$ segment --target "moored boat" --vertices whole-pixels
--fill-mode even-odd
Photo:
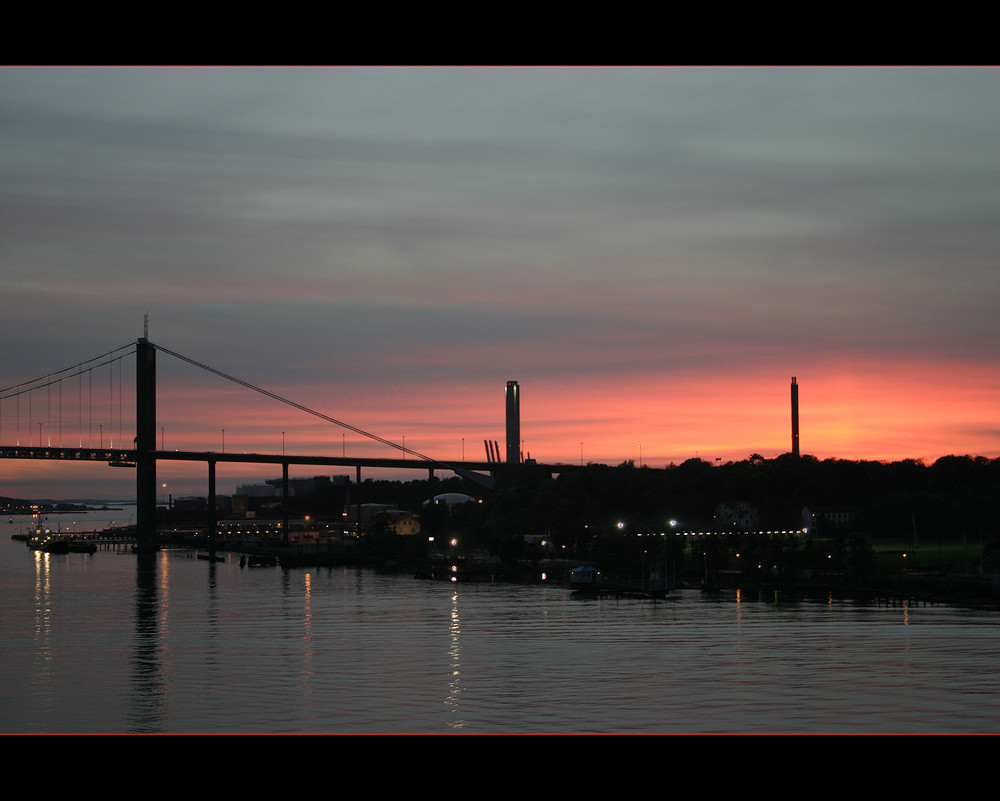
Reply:
[[[28,538],[27,544],[30,549],[48,553],[69,553],[69,543],[66,539],[48,534],[37,534]]]

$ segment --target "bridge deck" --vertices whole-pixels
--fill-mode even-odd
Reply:
[[[131,450],[108,448],[101,448],[18,446],[0,446],[0,458],[16,458],[85,461],[99,461],[126,464],[134,467],[135,459],[135,451]]]
[[[247,453],[229,453],[209,451],[153,451],[153,458],[158,461],[186,461],[335,466],[380,468],[465,470],[489,472],[504,467],[504,463],[481,461],[456,461],[442,462],[411,457],[377,458]],[[0,458],[13,458],[105,462],[113,465],[135,467],[136,450],[101,448],[16,446],[0,446]],[[574,469],[573,465],[550,465],[538,464],[540,469],[556,472]]]
[[[203,462],[212,465],[219,463],[243,463],[353,467],[359,471],[363,468],[426,470],[432,473],[436,470],[447,470],[491,488],[495,482],[495,472],[506,467],[505,463],[473,461],[440,462],[418,458],[382,458],[332,457],[301,455],[183,451],[153,451],[155,461],[180,461]],[[71,448],[0,446],[0,458],[103,462],[115,467],[136,468],[136,451],[110,448]],[[551,475],[581,469],[581,466],[562,464],[533,464],[534,468]]]

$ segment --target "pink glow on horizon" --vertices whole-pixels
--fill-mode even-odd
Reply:
[[[696,457],[711,462],[739,461],[757,452],[768,459],[790,451],[790,371],[764,373],[747,370],[743,373],[621,376],[611,381],[580,380],[558,383],[521,379],[521,430],[525,454],[543,463],[620,463],[627,460],[658,468]],[[1000,451],[993,415],[1000,392],[990,376],[973,365],[920,363],[885,365],[853,361],[796,370],[799,386],[802,453],[818,457],[891,461],[910,458],[932,461],[942,455],[966,453],[994,458]],[[238,386],[165,386],[158,394],[158,445],[167,449],[334,456],[399,457],[402,452]],[[505,444],[503,391],[506,375],[489,387],[430,383],[392,392],[377,386],[340,394],[342,407],[305,404],[319,412],[440,461],[485,461],[484,438]],[[7,461],[0,464],[3,487],[35,487],[33,494],[54,496],[62,475],[72,482],[81,469],[99,483],[109,469],[52,463]],[[204,466],[161,461],[157,478],[182,494],[197,494]],[[273,478],[281,471],[269,465],[227,465],[218,471],[219,492],[230,493],[236,484]],[[352,474],[352,468],[296,468],[299,475]],[[380,477],[405,479],[427,474],[415,456],[413,475],[391,470]],[[126,483],[126,471],[115,470],[112,479]],[[105,445],[114,423],[106,423]],[[8,420],[4,441],[12,434]]]

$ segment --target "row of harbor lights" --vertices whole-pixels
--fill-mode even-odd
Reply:
[[[748,533],[760,535],[803,535],[809,533],[807,528],[793,530],[775,530],[748,532]],[[728,531],[700,531],[696,532],[682,531],[672,531],[677,536],[708,536],[732,533]],[[667,536],[667,532],[660,532],[658,535],[653,533],[643,534],[638,532],[637,536]],[[669,521],[670,528],[676,528],[678,522],[673,519]],[[622,531],[625,527],[625,522],[617,522],[617,528]]]

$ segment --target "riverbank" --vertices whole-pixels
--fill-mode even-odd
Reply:
[[[735,572],[714,574],[708,583],[695,576],[669,577],[657,591],[658,598],[685,588],[709,592],[737,592],[788,600],[797,598],[850,600],[890,605],[950,605],[1000,612],[1000,575],[960,574],[944,572],[881,574],[862,577],[841,573],[817,574],[791,579],[751,576]],[[274,556],[279,566],[289,569],[311,567],[354,567],[371,569],[383,574],[400,574],[433,581],[530,584],[546,583],[570,586],[570,572],[582,563],[578,560],[543,559],[510,562],[493,557],[443,557],[404,559],[369,553],[357,545],[325,544],[245,546],[227,548],[241,553]],[[612,589],[628,588],[645,596],[651,595],[648,583],[638,576],[610,576],[605,586]]]
[[[968,574],[929,573],[893,574],[888,574],[865,577],[842,575],[815,576],[807,580],[781,580],[759,579],[737,576],[724,576],[703,589],[710,592],[746,592],[785,599],[806,598],[813,600],[826,598],[844,601],[848,600],[881,605],[931,606],[944,605],[1000,612],[1000,576],[988,576]]]

